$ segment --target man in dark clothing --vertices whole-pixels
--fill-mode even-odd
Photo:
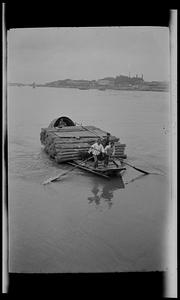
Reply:
[[[109,146],[110,140],[110,133],[107,133],[106,137],[105,137],[102,142],[104,149],[108,144]]]
[[[104,150],[105,156],[104,163],[104,167],[107,167],[109,162],[110,157],[113,157],[115,154],[115,146],[113,141],[112,140],[109,144],[109,145],[106,146]]]

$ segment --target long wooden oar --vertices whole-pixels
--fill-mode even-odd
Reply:
[[[52,177],[44,181],[43,184],[44,185],[49,183],[52,182],[59,180],[61,176],[65,176],[66,175],[72,171],[76,168],[78,168],[78,165],[72,168],[72,169],[68,171],[57,175],[58,176]],[[93,157],[89,157],[88,159],[83,162],[86,162],[92,158]]]
[[[133,168],[138,171],[147,175],[150,174],[149,172],[145,171],[134,166],[126,162],[122,161],[116,157],[120,162],[125,164]]]

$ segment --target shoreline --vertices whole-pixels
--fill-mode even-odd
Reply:
[[[32,85],[14,84],[15,85],[9,84],[10,87],[15,87],[13,86],[20,87],[29,87],[35,88],[39,87],[52,88],[56,88],[73,89],[77,89],[85,91],[90,90],[95,90],[104,91],[108,90],[117,91],[141,91],[148,92],[146,91],[155,92],[164,92],[168,93],[169,91],[170,90],[160,89],[147,89],[129,88],[124,88],[126,87],[118,88],[112,88],[108,87],[104,89],[98,88],[85,88],[73,86],[58,86],[42,85],[38,84],[34,87]]]

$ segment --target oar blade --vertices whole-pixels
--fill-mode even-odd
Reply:
[[[60,180],[60,177],[66,175],[66,173],[62,173],[64,174],[60,174],[52,178],[52,177],[48,179],[43,182],[43,185],[47,185],[46,184],[59,180]]]
[[[125,164],[129,166],[142,173],[146,175],[151,174],[149,172],[145,171],[134,166],[130,164],[119,159],[120,162]]]
[[[58,179],[56,178],[50,178],[46,180],[43,182],[43,185],[49,184],[50,183]]]
[[[51,181],[51,179],[48,179],[46,180],[41,184],[45,185],[50,183]]]

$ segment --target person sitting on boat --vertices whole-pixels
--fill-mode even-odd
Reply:
[[[104,152],[104,167],[107,167],[109,162],[110,157],[113,157],[115,154],[115,146],[113,141],[112,141],[105,147]]]
[[[103,139],[102,143],[104,147],[105,148],[108,144],[109,146],[110,140],[110,133],[107,133],[106,137]]]
[[[101,139],[99,138],[96,143],[94,143],[91,147],[88,152],[89,154],[92,153],[94,160],[94,167],[97,168],[98,166],[98,160],[101,160],[104,155],[104,148],[101,142]]]
[[[59,128],[61,128],[67,126],[67,125],[62,118],[59,122],[58,127]]]

